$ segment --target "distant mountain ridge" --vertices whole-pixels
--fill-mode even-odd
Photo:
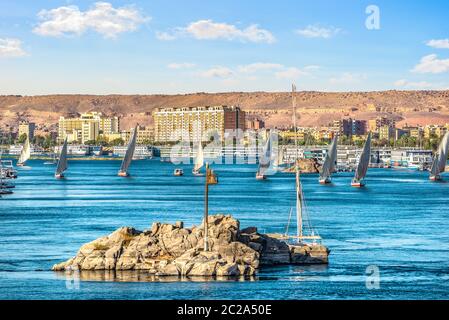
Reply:
[[[200,93],[169,95],[156,94],[152,95],[82,95],[0,96],[0,126],[11,125],[17,125],[18,120],[29,120],[41,124],[56,124],[60,115],[68,116],[89,111],[100,111],[109,115],[117,115],[122,117],[122,128],[128,128],[138,122],[145,125],[151,125],[151,112],[157,107],[186,107],[216,105],[238,105],[251,116],[257,116],[265,120],[268,126],[287,127],[291,122],[291,92],[230,92],[228,93]],[[380,115],[396,119],[399,124],[442,124],[449,123],[449,90],[441,91],[393,91],[365,92],[297,92],[297,105],[300,116],[299,124],[305,126],[319,126],[326,125],[333,120],[348,117],[368,120]]]

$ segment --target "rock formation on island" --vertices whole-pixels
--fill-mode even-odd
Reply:
[[[327,263],[328,249],[320,245],[297,245],[293,246],[264,234],[257,233],[257,227],[251,227],[241,230],[239,221],[228,215],[217,215],[208,217],[209,251],[204,252],[203,231],[203,224],[188,229],[183,227],[183,223],[169,224],[153,223],[151,229],[142,232],[130,227],[122,227],[108,236],[100,238],[82,246],[75,257],[53,266],[53,271],[94,270],[140,270],[159,276],[250,276],[255,274],[261,265],[292,264],[320,264]]]

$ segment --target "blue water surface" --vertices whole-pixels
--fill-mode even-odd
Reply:
[[[156,160],[134,161],[131,167],[131,178],[116,177],[119,161],[70,161],[65,180],[55,180],[53,176],[54,166],[44,165],[42,160],[29,161],[29,167],[20,170],[14,195],[0,197],[0,299],[449,299],[449,182],[429,183],[427,173],[402,169],[369,169],[366,189],[350,188],[352,175],[348,173],[335,174],[332,185],[322,186],[318,184],[316,175],[303,175],[302,180],[309,215],[313,224],[331,251],[329,266],[286,266],[263,268],[255,279],[243,281],[209,281],[202,279],[171,282],[152,282],[130,277],[116,281],[86,280],[76,284],[63,275],[49,271],[52,265],[74,256],[81,245],[112,232],[122,226],[132,226],[141,230],[149,228],[154,221],[173,222],[181,220],[188,226],[201,223],[203,213],[204,177],[191,177],[191,166],[185,166],[185,177],[173,177],[174,165]],[[228,213],[239,219],[242,227],[257,226],[261,232],[283,232],[295,199],[294,175],[279,173],[265,181],[255,181],[256,166],[250,165],[213,165],[220,179],[219,184],[210,188],[210,213]],[[380,271],[377,285],[376,270]]]

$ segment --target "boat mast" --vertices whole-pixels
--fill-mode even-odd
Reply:
[[[297,225],[297,236],[298,242],[301,242],[303,235],[302,207],[302,202],[301,204],[302,199],[301,194],[302,194],[299,176],[299,165],[298,161],[299,157],[298,143],[297,134],[296,111],[296,98],[295,94],[296,92],[296,88],[295,84],[292,84],[292,100],[293,118],[293,122],[295,138],[294,137],[295,143],[295,159],[296,191],[296,203]]]

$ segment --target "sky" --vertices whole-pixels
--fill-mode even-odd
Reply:
[[[279,0],[275,1],[237,0],[218,1],[212,0],[89,1],[25,0],[18,1],[0,0],[0,94],[40,95],[48,94],[169,94],[200,92],[259,91],[288,91],[294,82],[299,90],[328,91],[430,90],[449,89],[449,2],[445,0],[422,1],[388,0],[314,0]]]

